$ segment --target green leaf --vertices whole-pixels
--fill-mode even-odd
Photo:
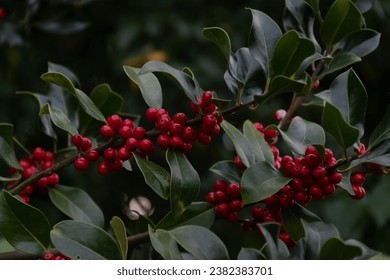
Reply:
[[[51,108],[51,107],[47,102],[41,109],[39,113],[40,115],[49,114],[50,118],[55,125],[59,128],[71,134],[72,135],[78,134],[78,130],[74,127],[66,115],[60,109],[56,108]]]
[[[241,175],[240,171],[234,162],[230,160],[226,160],[224,161],[220,161],[214,164],[209,170],[218,175],[226,180],[231,183],[239,183],[241,179]]]
[[[324,145],[326,140],[325,133],[322,127],[315,123],[305,120],[298,116],[297,115],[292,121],[286,133],[279,129],[279,131],[284,141],[289,147],[292,151],[300,155],[304,155],[306,148],[311,145]]]
[[[24,203],[4,190],[0,194],[0,231],[11,245],[18,250],[33,254],[38,254],[42,253],[48,249],[50,245],[50,235],[49,237],[50,227],[49,222],[45,216],[41,211],[34,207]]]
[[[104,216],[101,210],[87,193],[83,190],[79,188],[60,185],[49,189],[49,195],[50,199],[55,206],[65,214],[71,218],[75,220],[95,225],[99,227],[104,227]]]
[[[97,120],[105,122],[105,118],[95,104],[85,93],[78,89],[74,87],[72,83],[64,74],[57,72],[49,72],[41,75],[41,79],[47,82],[57,85],[66,90],[74,96],[77,100],[80,105],[86,113]]]
[[[79,80],[75,73],[68,68],[62,65],[51,62],[48,62],[48,72],[58,72],[63,74],[75,85],[79,87],[81,85]]]
[[[325,242],[321,249],[319,259],[324,260],[350,260],[361,255],[362,254],[362,250],[358,247],[356,246],[348,245],[344,242],[341,240],[337,238],[331,238]]]
[[[140,73],[141,70],[142,69],[128,66],[124,66],[124,70],[127,75],[132,81],[136,83],[140,90],[144,100],[149,107],[153,107],[158,109],[162,107],[163,101],[162,91],[161,86],[156,76],[152,73]]]
[[[369,141],[369,145],[368,149],[370,150],[374,148],[384,141],[388,139],[390,139],[390,104],[387,108],[387,109],[383,118],[382,119],[375,128],[371,135],[370,136]]]
[[[263,70],[267,78],[269,78],[271,74],[270,67],[271,69],[271,59],[277,40],[282,36],[282,32],[276,22],[270,17],[264,13],[258,10],[250,9],[252,14],[252,18],[251,35],[253,39],[253,42],[251,42],[250,49],[251,55],[260,63]]]
[[[293,30],[290,30],[283,35],[278,41],[275,47],[272,57],[272,66],[273,72],[277,75],[290,76],[294,74],[298,69],[304,60],[315,53],[315,47],[312,41],[308,39],[300,37],[297,31]]]
[[[360,57],[367,55],[373,51],[377,48],[380,42],[380,34],[374,30],[370,29],[361,29],[350,34],[340,41],[339,47],[338,47],[341,52],[353,54]]]
[[[154,232],[150,225],[149,224],[149,234],[152,246],[162,257],[163,259],[168,260],[179,260],[183,259],[178,248],[178,244],[177,243],[173,238],[169,231],[164,230],[162,229],[158,229]]]
[[[79,221],[67,220],[59,223],[54,226],[50,234],[54,247],[58,249],[62,253],[74,259],[91,260],[102,260],[106,259],[113,260],[117,260],[122,259],[122,255],[118,246],[112,237],[102,229],[93,225],[84,223]]]
[[[326,103],[325,107],[322,114],[322,125],[324,129],[328,132],[333,135],[338,144],[345,149],[351,146],[358,141],[359,137],[359,129],[352,126],[345,121],[340,111],[336,107],[329,103]]]
[[[320,29],[320,34],[323,41],[326,44],[327,48],[340,41],[344,37],[349,34],[358,30],[360,30],[362,22],[362,15],[356,7],[351,1],[347,0],[336,0],[329,10],[325,17]]]
[[[4,123],[0,123],[0,159],[1,159],[9,166],[13,167],[17,169],[22,169],[17,159],[13,146],[13,126],[12,124]]]
[[[298,80],[293,79],[285,76],[278,75],[278,76],[273,77],[270,82],[269,90],[268,91],[268,95],[272,95],[273,98],[276,94],[282,93],[286,93],[293,92],[300,93],[305,88],[307,84],[306,81]]]
[[[351,170],[341,173],[343,174],[342,181],[338,184],[336,184],[351,195],[353,195],[356,193],[353,190],[352,185],[350,181],[351,174]]]
[[[253,248],[241,248],[240,252],[238,254],[237,259],[240,260],[264,260],[266,259],[264,255],[258,250]]]
[[[265,140],[263,134],[258,131],[257,130],[254,125],[251,121],[247,120],[246,122],[245,120],[243,127],[243,131],[244,135],[250,144],[252,149],[252,151],[255,156],[255,160],[256,162],[265,161],[273,164],[274,162],[274,158],[273,154],[269,145]]]
[[[206,228],[200,226],[192,225],[186,225],[184,226],[178,227],[170,231],[170,233],[177,243],[182,247],[194,257],[200,260],[225,260],[229,259],[229,255],[227,250],[223,242],[213,232]]]
[[[323,78],[325,76],[335,72],[353,64],[362,60],[357,56],[355,54],[349,53],[339,53],[334,56],[331,60],[329,64],[327,64],[323,71],[321,73],[319,77],[319,78]]]
[[[164,199],[168,199],[169,198],[170,174],[162,167],[151,161],[142,158],[136,155],[134,155],[135,160],[143,175],[146,183],[149,186],[161,197]]]
[[[176,220],[172,212],[170,212],[161,220],[156,227],[162,229],[171,229],[175,227],[186,225],[196,225],[201,226],[206,228],[210,228],[213,224],[215,220],[215,212],[213,206],[206,202],[195,202],[188,206],[181,216]]]
[[[363,163],[372,162],[381,162],[386,163],[388,158],[390,154],[390,141],[383,141],[385,142],[381,142],[381,144],[372,149],[367,153],[364,154],[364,156],[352,161],[348,167],[348,171],[349,170]]]
[[[285,185],[292,179],[283,177],[282,175],[278,170],[274,168],[273,164],[266,162],[257,162],[246,169],[242,177],[241,182],[241,189],[243,204],[245,205],[258,202],[276,193]]]
[[[203,36],[213,43],[220,49],[226,60],[227,61],[229,61],[229,59],[231,52],[231,44],[229,36],[225,30],[219,27],[209,27],[203,29]]]
[[[243,164],[247,167],[248,167],[255,162],[255,157],[252,150],[251,149],[251,145],[246,137],[235,127],[229,123],[225,120],[220,124],[221,126],[232,141],[235,147],[237,155],[238,155]]]
[[[374,0],[353,0],[353,1],[358,9],[359,9],[361,13],[364,13],[371,9],[371,8],[373,5]]]
[[[199,192],[200,186],[200,179],[198,174],[186,157],[183,153],[178,151],[174,149],[168,149],[166,155],[166,159],[169,165],[171,173],[170,188],[170,204],[172,213],[176,219],[185,211],[186,207],[190,205],[194,200]]]
[[[264,223],[260,224],[257,224],[257,226],[260,230],[264,237],[267,243],[266,249],[271,260],[280,260],[287,259],[290,255],[289,251],[287,247],[283,241],[279,239],[280,228],[280,224],[274,223]]]
[[[96,104],[97,108],[102,112],[102,114],[106,116],[111,115],[116,113],[122,108],[123,102],[123,97],[117,93],[113,91],[109,85],[105,83],[98,85],[92,90],[92,91],[89,97],[90,97],[92,101]]]
[[[110,224],[111,228],[113,232],[113,236],[121,252],[122,257],[123,261],[127,259],[128,247],[128,242],[125,224],[123,222],[119,217],[115,216],[111,219]]]
[[[22,178],[20,173],[15,173],[10,177],[6,177],[0,176],[0,181],[5,182],[9,182],[18,180]]]
[[[197,98],[201,97],[202,92],[203,92],[199,85],[197,81],[182,71],[180,71],[163,62],[159,61],[150,61],[143,65],[143,66],[140,70],[139,75],[141,75],[153,72],[160,72],[168,75],[175,79],[179,84],[188,98],[192,101],[197,104]]]

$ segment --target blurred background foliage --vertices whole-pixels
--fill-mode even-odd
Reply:
[[[48,62],[61,64],[72,70],[80,78],[82,91],[88,93],[99,83],[109,83],[113,90],[121,94],[125,100],[123,112],[142,115],[146,107],[136,87],[131,84],[122,69],[123,65],[140,67],[149,60],[162,60],[179,69],[190,67],[204,90],[214,90],[222,97],[227,91],[223,78],[226,66],[222,55],[217,48],[202,36],[202,28],[210,26],[220,26],[229,33],[234,51],[247,44],[251,21],[251,14],[245,7],[261,10],[280,23],[284,7],[284,0],[268,1],[221,1],[191,0],[187,1],[167,0],[163,1],[147,0],[140,1],[122,0],[0,0],[0,6],[6,15],[0,20],[0,122],[13,123],[15,137],[29,149],[39,145],[47,149],[53,149],[52,141],[41,130],[37,104],[34,99],[14,93],[23,90],[44,93],[47,85],[38,77],[47,70]],[[355,238],[378,250],[390,253],[390,243],[388,239],[390,232],[390,177],[371,177],[366,183],[368,196],[360,201],[353,201],[342,191],[327,199],[311,206],[324,220],[335,224],[344,238]],[[390,71],[390,0],[375,0],[372,8],[365,14],[367,26],[382,33],[381,43],[378,49],[355,66],[355,70],[365,85],[369,96],[366,124],[366,136],[370,133],[382,117],[390,101],[388,81]],[[152,219],[158,221],[167,211],[163,204],[144,184],[136,169],[133,175],[124,171],[103,178],[97,175],[95,167],[81,176],[70,167],[61,171],[61,184],[78,186],[87,190],[103,210],[108,220],[114,215],[125,217],[129,200],[139,195],[145,195],[150,199],[155,210]],[[234,153],[220,136],[209,147],[199,146],[188,156],[202,178],[202,190],[199,199],[210,189],[215,177],[207,169],[218,160],[231,159]],[[170,80],[162,78],[165,105],[171,112],[188,111],[188,100]],[[241,113],[233,118],[237,120],[249,117],[254,120],[269,124],[275,109],[288,106],[290,98],[283,96],[252,114]],[[224,222],[217,222],[214,227],[224,241],[236,245],[236,250],[254,240],[239,230],[233,230]],[[62,217],[45,199],[36,198],[33,202],[42,208],[54,223]],[[129,232],[144,231],[147,223],[127,221]],[[333,1],[321,0],[322,15]],[[300,112],[310,117],[311,111],[304,108]],[[321,84],[325,89],[331,82],[330,78]],[[26,156],[20,148],[20,157]],[[154,160],[163,162],[163,156]]]

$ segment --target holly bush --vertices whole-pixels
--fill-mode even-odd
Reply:
[[[191,68],[178,69],[162,61],[150,60],[138,68],[127,64],[122,68],[132,87],[137,87],[146,105],[142,116],[126,110],[126,100],[108,84],[97,85],[89,94],[85,93],[77,76],[65,66],[50,62],[41,79],[47,83],[46,92],[17,91],[18,98],[33,98],[36,102],[44,134],[52,140],[53,145],[37,144],[30,150],[14,136],[12,123],[0,123],[0,158],[7,168],[1,169],[0,224],[2,259],[309,259],[361,259],[388,258],[384,254],[355,239],[342,237],[337,227],[321,218],[314,205],[326,205],[332,196],[342,196],[354,201],[365,199],[366,190],[364,183],[368,177],[388,175],[390,163],[390,106],[370,134],[365,133],[365,118],[368,99],[366,88],[352,67],[377,48],[380,42],[380,34],[366,26],[364,15],[370,6],[364,1],[336,0],[324,13],[318,0],[287,0],[281,25],[259,9],[246,9],[252,20],[247,45],[234,51],[228,32],[219,27],[203,28],[203,36],[220,50],[227,66],[223,76],[226,92],[203,89]],[[117,183],[132,189],[135,198],[129,203],[125,199],[127,220],[103,210],[87,190],[102,181],[106,188],[115,188]],[[272,113],[273,121],[257,119],[258,113],[276,107]],[[216,177],[212,182],[202,179],[198,170],[206,168]],[[157,201],[155,210],[149,200],[135,194],[144,193],[146,188]],[[171,108],[164,106],[164,99],[174,98],[177,107]],[[199,166],[196,161],[199,156],[207,158],[208,166]],[[233,244],[226,238],[227,234],[240,241]],[[354,203],[348,203],[349,211],[353,212]],[[109,190],[104,199],[111,201]],[[170,83],[178,85],[173,91]]]

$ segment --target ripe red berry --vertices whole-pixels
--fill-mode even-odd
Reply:
[[[157,145],[163,150],[167,150],[169,148],[170,144],[170,136],[167,134],[160,134],[157,138]]]
[[[46,154],[45,150],[41,147],[36,147],[33,151],[32,153],[34,160],[38,161],[42,161],[45,160],[46,156]]]
[[[242,209],[242,207],[243,205],[241,200],[236,199],[229,201],[229,206],[230,212],[237,212]]]
[[[171,120],[168,116],[164,115],[162,117],[158,118],[157,123],[157,128],[162,132],[168,132],[170,130],[171,124]]]
[[[183,144],[181,148],[181,151],[184,153],[188,153],[192,148],[192,144],[187,142],[183,142]]]
[[[341,173],[336,172],[332,172],[328,177],[329,177],[329,180],[331,184],[337,184],[341,182],[342,181],[342,177],[343,177]]]
[[[173,123],[177,123],[182,125],[183,126],[185,125],[187,121],[187,117],[185,113],[180,112],[178,113],[177,113],[173,116],[172,121]]]
[[[226,203],[221,203],[217,205],[216,205],[214,209],[215,209],[215,212],[218,217],[222,217],[222,218],[226,217],[229,213],[229,205]]]
[[[59,175],[57,173],[53,173],[45,178],[47,178],[47,181],[48,185],[53,186],[58,185],[59,181]]]
[[[38,171],[37,167],[33,165],[31,166],[30,166],[22,171],[22,177],[24,178],[28,178],[32,176],[32,175]]]
[[[279,202],[281,207],[284,208],[289,208],[293,206],[294,204],[294,202],[291,194],[285,193],[281,193],[279,196]]]
[[[125,140],[131,137],[133,133],[132,128],[130,126],[124,125],[118,129],[118,133],[121,138]]]
[[[74,145],[78,148],[80,148],[82,144],[83,139],[82,135],[78,134],[76,134],[72,136],[72,141],[73,145]]]
[[[278,122],[279,122],[286,116],[287,112],[283,109],[278,109],[278,110],[274,112],[274,119]]]
[[[181,135],[181,134],[183,130],[183,126],[181,124],[172,122],[170,127],[170,131],[171,135],[173,135],[177,136]]]
[[[252,208],[252,216],[256,222],[260,222],[263,221],[264,215],[265,217],[266,212],[263,208],[257,205]]]
[[[130,119],[127,118],[123,120],[122,123],[123,126],[129,126],[132,130],[134,127],[134,122]]]
[[[119,129],[122,125],[122,119],[119,115],[115,114],[110,116],[106,119],[107,124],[112,128],[115,129]]]
[[[98,164],[98,168],[97,170],[100,175],[106,175],[110,173],[109,165],[108,165],[107,161],[104,160],[102,161]]]
[[[187,126],[183,128],[182,135],[181,135],[183,140],[190,143],[194,142],[197,138],[197,132],[193,127]]]
[[[139,141],[135,138],[131,137],[126,140],[126,145],[127,149],[131,152],[136,150],[137,149],[139,145]]]
[[[139,147],[142,152],[147,155],[148,155],[152,154],[155,150],[155,145],[153,143],[150,139],[146,138],[147,139],[142,139],[139,143]]]
[[[212,102],[213,93],[210,91],[205,91],[202,96],[201,98],[202,104],[203,106],[207,106],[211,104]]]
[[[357,185],[362,185],[364,181],[366,176],[364,176],[366,175],[361,173],[357,173],[353,175],[352,175],[350,180],[352,184]]]
[[[44,170],[45,170],[53,166],[53,161],[46,161],[41,165],[41,169]]]
[[[213,126],[217,125],[217,121],[216,117],[212,114],[206,114],[203,118],[203,124],[209,127],[215,127]]]
[[[213,127],[209,128],[209,135],[212,136],[217,136],[220,132],[220,127],[218,124]]]
[[[88,169],[89,165],[89,164],[88,160],[83,157],[77,157],[74,162],[74,166],[76,170],[82,171]]]
[[[99,132],[101,136],[106,138],[110,138],[114,136],[114,130],[111,126],[107,125],[104,125],[100,127]]]
[[[238,156],[237,154],[236,156],[235,156],[233,161],[236,166],[241,170],[245,169],[246,167]]]
[[[326,195],[330,195],[334,193],[336,189],[335,186],[336,185],[330,184],[324,187],[323,188],[323,193]]]
[[[309,198],[307,193],[303,191],[299,191],[301,192],[297,192],[293,194],[293,197],[296,202],[302,205],[306,204],[308,202],[308,198]]]
[[[320,200],[322,199],[324,195],[321,188],[315,185],[312,185],[309,190],[309,191],[311,195],[314,200]]]
[[[129,159],[130,159],[131,155],[129,151],[126,146],[122,146],[124,147],[119,148],[117,152],[117,155],[120,160],[125,161]]]
[[[224,202],[225,202],[226,198],[226,194],[222,191],[215,191],[214,194],[215,201],[219,203]]]
[[[159,111],[155,108],[148,108],[145,113],[146,120],[151,123],[155,123],[157,120],[157,111]]]
[[[31,185],[29,185],[23,189],[23,190],[19,193],[27,196],[31,196],[33,192],[33,186]]]
[[[54,156],[52,152],[48,151],[46,151],[45,154],[45,159],[43,160],[48,161],[54,161]]]
[[[168,111],[166,109],[162,108],[160,109],[158,109],[157,112],[157,119],[163,116],[164,115],[169,116]]]
[[[322,178],[326,176],[326,170],[325,168],[321,166],[319,166],[315,167],[312,171],[312,177],[318,179]]]
[[[313,91],[318,89],[320,84],[320,80],[316,79],[313,84],[312,87],[312,89]]]
[[[83,151],[89,151],[87,150],[91,149],[92,145],[92,143],[90,139],[86,137],[84,137],[83,136],[82,141],[80,148]]]
[[[364,187],[356,185],[352,185],[353,191],[354,191],[354,195],[350,195],[351,198],[359,200],[360,199],[364,198],[366,194],[366,192],[364,188]]]
[[[236,222],[238,219],[239,218],[238,213],[234,212],[233,213],[229,213],[226,218],[226,220],[230,223]]]
[[[146,131],[145,130],[143,127],[137,126],[139,127],[134,128],[133,131],[133,137],[139,140],[144,138],[145,136]]]
[[[209,192],[206,196],[205,201],[206,199],[206,202],[210,203],[208,204],[216,205],[215,197],[215,193],[213,192]]]
[[[211,142],[211,138],[210,135],[207,134],[201,131],[201,132],[198,133],[197,138],[199,142],[200,143],[205,145],[210,143]]]
[[[241,195],[241,189],[239,184],[233,183],[231,183],[227,185],[226,190],[227,195],[231,198],[239,198]]]
[[[117,159],[117,152],[114,148],[110,147],[106,149],[105,149],[103,153],[103,157],[108,161],[113,161]]]
[[[200,113],[199,112],[199,108],[200,104],[196,104],[195,103],[191,101],[190,103],[191,111],[196,114]],[[197,102],[199,103],[199,101]]]
[[[182,139],[178,136],[172,136],[170,139],[170,146],[175,149],[181,149],[183,144],[183,143]]]
[[[36,186],[40,188],[46,188],[48,187],[47,178],[45,177],[40,178],[36,183]]]
[[[222,179],[218,180],[217,180],[213,183],[214,191],[220,191],[225,192],[225,190],[228,185],[226,181]]]
[[[92,149],[88,150],[85,154],[85,158],[89,161],[95,161],[99,158],[99,154],[95,149]]]
[[[116,160],[108,162],[108,164],[110,171],[118,171],[122,169],[123,165],[123,161],[119,159],[116,159]]]

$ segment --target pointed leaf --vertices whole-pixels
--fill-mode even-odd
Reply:
[[[231,52],[231,44],[229,36],[225,30],[219,27],[211,27],[207,28],[203,28],[203,36],[216,45],[221,51],[227,61],[229,61],[229,57]]]
[[[340,48],[339,46],[340,51],[353,54],[360,57],[367,55],[373,51],[377,48],[380,42],[380,34],[374,30],[370,29],[361,29],[350,34],[345,37],[340,43]]]
[[[119,247],[111,236],[102,229],[93,225],[84,223],[79,221],[67,220],[59,223],[54,226],[50,234],[54,246],[62,253],[74,259],[89,260],[102,260],[106,259],[113,260],[117,260],[121,259],[121,253]]]
[[[41,211],[34,207],[24,203],[4,190],[0,194],[0,231],[11,245],[18,250],[33,254],[38,254],[42,253],[48,249],[50,245],[50,235],[49,237],[50,227],[49,222],[45,216]]]
[[[251,145],[244,135],[236,128],[232,125],[226,121],[224,121],[220,124],[221,126],[232,141],[235,147],[237,154],[242,162],[246,167],[248,167],[255,162],[255,157],[252,150],[251,149]]]
[[[238,253],[237,260],[264,260],[266,259],[264,255],[258,250],[253,248],[241,248],[240,252]]]
[[[18,169],[22,169],[17,159],[13,146],[13,126],[12,124],[4,123],[0,123],[0,159],[2,159],[7,165]]]
[[[274,162],[274,158],[273,154],[269,145],[265,140],[263,134],[258,131],[257,130],[254,125],[251,121],[247,120],[244,124],[243,129],[244,135],[247,139],[250,144],[251,144],[252,152],[254,153],[256,162],[263,161],[265,161],[273,164]]]
[[[296,72],[304,60],[315,53],[315,48],[313,43],[310,39],[301,38],[296,30],[290,30],[283,35],[278,41],[275,47],[272,57],[272,66],[273,72],[277,75],[291,76]]]
[[[276,260],[281,260],[286,259],[290,256],[289,251],[287,247],[283,241],[279,239],[280,228],[280,224],[274,223],[264,223],[260,224],[257,224],[257,226],[260,230],[266,240],[267,244],[266,248],[269,256],[269,259]]]
[[[245,205],[253,203],[258,202],[276,193],[285,185],[292,179],[283,177],[279,171],[275,169],[273,165],[268,162],[257,162],[249,167],[244,173],[241,180],[241,189],[243,204]]]
[[[0,176],[0,181],[5,182],[9,182],[18,180],[22,178],[20,173],[14,173],[12,176],[8,177],[6,177]]]
[[[113,91],[109,85],[104,83],[97,86],[93,89],[90,95],[91,100],[96,104],[97,108],[101,111],[103,115],[108,116],[116,113],[122,108],[123,102],[123,97],[117,93]]]
[[[179,84],[189,99],[195,103],[197,103],[197,98],[201,97],[202,91],[197,81],[185,73],[176,69],[165,63],[160,61],[150,61],[143,65],[139,73],[142,75],[147,73],[156,72],[160,72],[168,75],[175,79]]]
[[[151,161],[142,158],[136,155],[134,155],[135,160],[143,175],[146,183],[149,186],[161,197],[164,199],[168,199],[169,195],[170,179],[170,174],[162,167]]]
[[[68,68],[62,65],[51,62],[48,62],[48,72],[58,72],[64,74],[74,85],[78,87],[81,85],[79,80],[75,73]]]
[[[177,242],[179,244],[188,252],[197,259],[202,260],[225,260],[229,259],[228,252],[223,242],[210,230],[200,226],[192,225],[188,225],[184,226],[178,227],[170,231],[170,233]]]
[[[270,94],[275,95],[281,93],[295,92],[298,93],[302,91],[304,89],[307,84],[305,81],[297,80],[283,76],[279,75],[272,78],[270,84],[268,92],[269,96]]]
[[[183,153],[178,151],[174,149],[168,149],[166,155],[166,159],[169,165],[171,173],[170,188],[170,202],[171,210],[175,218],[178,218],[185,210],[194,200],[199,192],[200,186],[200,179],[198,174],[186,157]]]
[[[369,143],[369,149],[371,149],[377,146],[382,142],[388,139],[390,139],[390,104],[387,109],[383,118],[382,119],[375,128],[371,135],[370,134]]]
[[[149,234],[152,246],[165,260],[181,260],[182,258],[177,243],[169,232],[169,231],[158,229],[154,232],[150,225],[149,224]]]
[[[120,250],[122,255],[122,259],[125,260],[127,259],[128,246],[128,242],[125,224],[123,222],[119,217],[115,216],[111,219],[110,224],[111,228],[113,232],[113,236]]]
[[[240,170],[239,170],[234,162],[226,160],[227,161],[220,161],[214,164],[209,170],[225,179],[226,180],[231,183],[239,183],[241,179],[241,175]]]
[[[362,251],[359,247],[345,244],[343,241],[337,238],[332,238],[328,240],[327,240],[321,249],[319,259],[324,260],[350,260],[361,255]]]
[[[339,53],[334,56],[321,73],[320,78],[322,78],[325,76],[335,72],[353,64],[362,60],[357,56],[355,54],[349,53]]]
[[[156,76],[152,73],[148,73],[140,74],[141,69],[133,67],[128,66],[124,66],[124,70],[127,75],[131,80],[137,84],[146,103],[149,107],[160,108],[162,107],[163,99],[161,86]]]
[[[264,13],[258,10],[250,9],[252,16],[252,26],[251,30],[253,41],[250,46],[250,51],[253,57],[260,63],[263,70],[267,78],[269,78],[271,74],[270,71],[271,59],[274,48],[277,41],[282,35],[282,33],[279,27],[275,21],[270,17]]]
[[[79,188],[64,186],[60,185],[53,188],[49,188],[49,195],[50,199],[55,206],[65,214],[71,218],[75,220],[80,221],[102,227],[104,226],[104,216],[101,210],[87,193],[83,190]]]
[[[51,108],[51,107],[47,102],[41,109],[39,113],[41,115],[48,114],[53,123],[59,128],[67,132],[72,135],[78,134],[78,130],[75,128],[67,117],[60,109],[56,108]]]
[[[336,107],[329,103],[326,103],[325,107],[322,114],[322,125],[324,129],[328,132],[333,135],[338,144],[345,149],[351,146],[358,141],[359,137],[359,129],[352,126],[346,122],[341,113]]]
[[[353,3],[349,0],[336,0],[329,10],[321,26],[320,31],[321,38],[328,48],[332,45],[338,42],[345,36],[355,31],[360,30],[362,21],[362,15]]]

